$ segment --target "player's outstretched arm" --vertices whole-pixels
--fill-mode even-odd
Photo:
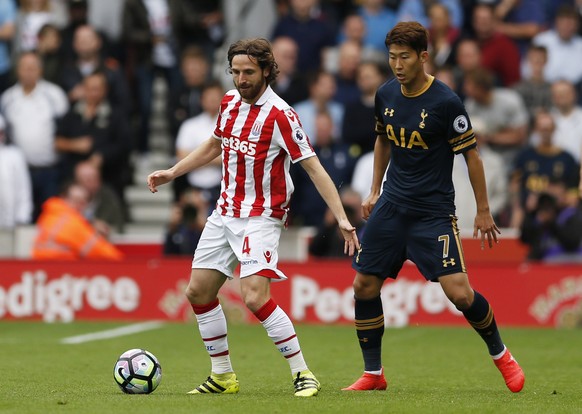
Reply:
[[[302,166],[308,174],[320,194],[334,215],[337,221],[345,241],[344,248],[344,253],[348,254],[352,256],[356,250],[360,248],[359,241],[357,236],[355,227],[348,220],[339,195],[337,190],[333,182],[321,164],[316,155],[300,161]]]
[[[490,212],[488,200],[486,184],[484,170],[482,161],[476,148],[472,148],[463,154],[468,167],[468,171],[476,202],[477,211],[474,223],[474,228],[473,237],[478,238],[480,232],[481,242],[481,248],[484,248],[486,238],[490,248],[492,248],[494,243],[498,242],[497,236],[500,232]]]
[[[147,176],[147,183],[148,187],[152,193],[157,192],[157,187],[167,183],[180,176],[191,171],[206,165],[216,158],[221,152],[221,141],[211,136],[209,139],[169,169],[155,171]]]

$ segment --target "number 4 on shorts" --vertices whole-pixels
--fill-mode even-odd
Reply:
[[[249,241],[249,237],[247,236],[246,235],[243,242],[242,253],[243,254],[250,254],[251,249],[250,246]]]

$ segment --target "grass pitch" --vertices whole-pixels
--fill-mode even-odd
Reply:
[[[115,328],[127,324],[79,322],[68,324],[53,324],[2,321],[0,325],[0,413],[115,413],[134,414],[157,413],[335,413],[578,413],[582,411],[582,330],[502,329],[502,336],[524,369],[526,376],[525,388],[520,394],[513,394],[507,390],[500,375],[487,355],[486,347],[471,328],[413,327],[401,329],[387,329],[384,338],[383,357],[389,388],[384,392],[341,392],[341,388],[351,384],[362,373],[362,361],[354,330],[351,326],[325,326],[297,325],[297,331],[307,362],[323,385],[318,397],[307,399],[295,398],[288,366],[280,356],[260,325],[230,325],[229,330],[231,357],[241,384],[241,392],[236,395],[211,395],[189,396],[185,393],[200,384],[209,374],[210,364],[195,324],[165,324],[161,328],[130,335],[72,345],[60,343],[63,338]],[[163,368],[162,384],[151,395],[126,395],[119,390],[113,379],[112,372],[117,356],[128,348],[146,348],[157,356]]]

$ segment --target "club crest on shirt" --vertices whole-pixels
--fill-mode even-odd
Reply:
[[[304,131],[300,128],[296,128],[293,132],[293,139],[298,143],[302,143],[305,139],[306,135]]]
[[[249,138],[257,138],[260,136],[263,125],[263,122],[256,120],[258,121],[255,121],[251,129]]]
[[[425,122],[424,122],[426,117],[428,117],[428,113],[423,109],[420,115],[422,119],[420,123],[419,124],[419,128],[423,129],[424,127],[425,129]]]
[[[463,115],[458,115],[453,122],[453,126],[455,131],[459,133],[463,133],[467,131],[469,125],[468,122],[467,118]]]

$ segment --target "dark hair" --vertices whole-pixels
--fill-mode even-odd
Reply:
[[[266,79],[267,83],[270,84],[275,81],[279,72],[278,67],[273,55],[271,45],[269,41],[263,38],[253,38],[249,39],[242,39],[230,45],[227,55],[229,66],[229,72],[232,68],[232,60],[235,55],[248,55],[251,60],[257,63],[261,69],[269,69],[269,74]]]
[[[333,119],[331,113],[325,108],[321,108],[316,111],[316,117],[317,117],[321,116],[326,117],[332,121],[333,123]]]
[[[198,216],[198,209],[193,205],[188,203],[182,207],[182,219],[183,223],[188,224],[195,223]]]
[[[103,70],[98,68],[92,72],[87,75],[83,80],[84,81],[88,79],[89,78],[93,78],[93,77],[101,79],[104,87],[106,91],[109,90],[109,80],[107,76],[107,73]]]
[[[490,14],[494,15],[495,13],[495,5],[490,3],[485,3],[477,2],[477,3],[475,6],[474,10],[477,9],[477,8],[486,10],[490,12]]]
[[[366,66],[370,66],[374,68],[377,72],[379,74],[384,78],[386,78],[391,75],[390,74],[390,69],[388,65],[384,62],[380,62],[375,60],[369,59],[364,59],[366,60],[362,60],[358,66],[358,71],[361,67]]]
[[[82,187],[85,188],[72,178],[70,177],[60,184],[58,193],[58,197],[63,198],[67,198],[72,188],[76,186]]]
[[[435,69],[435,73],[450,72],[454,72],[454,66],[450,65],[445,63],[441,66]]]
[[[181,60],[190,59],[188,58],[199,59],[208,60],[206,55],[201,47],[193,45],[186,47],[183,51],[181,55]]]
[[[539,117],[542,116],[546,116],[550,119],[551,119],[554,130],[556,126],[554,117],[550,111],[544,108],[539,108],[535,113],[533,117],[533,122],[534,126],[537,122]],[[551,177],[550,180],[552,179]]]
[[[492,90],[494,87],[494,78],[492,73],[488,70],[484,68],[475,68],[475,69],[468,71],[465,76],[465,79],[471,81],[478,87],[488,91]]]
[[[202,94],[206,91],[210,89],[219,89],[224,92],[223,86],[222,85],[218,80],[214,79],[211,79],[204,83],[202,87],[201,92]]]
[[[37,37],[41,38],[45,36],[48,32],[53,32],[58,34],[59,38],[61,37],[61,32],[60,32],[58,27],[52,24],[48,23],[42,26],[37,33]]]
[[[450,19],[451,13],[447,6],[440,2],[432,2],[431,4],[430,2],[427,8],[427,15],[430,13],[431,9],[436,8],[440,8],[444,10],[448,18],[449,17]]]
[[[558,201],[554,195],[544,192],[539,194],[536,206],[535,207],[535,212],[541,212],[552,213],[557,214],[558,210],[559,210]]]
[[[305,78],[306,78],[306,82],[309,89],[311,88],[319,82],[321,78],[325,77],[329,77],[333,78],[335,76],[329,72],[324,69],[318,69],[320,70],[312,71],[308,72]]]
[[[547,53],[547,49],[545,46],[532,44],[532,45],[529,46],[528,51],[535,51],[543,53],[547,58],[548,51]]]
[[[576,9],[574,6],[567,4],[563,4],[557,9],[555,17],[558,18],[567,18],[578,19],[578,14]]]
[[[386,48],[389,49],[392,44],[410,47],[419,54],[422,52],[427,51],[428,47],[428,31],[418,22],[410,21],[412,22],[398,22],[386,36],[385,41]]]

